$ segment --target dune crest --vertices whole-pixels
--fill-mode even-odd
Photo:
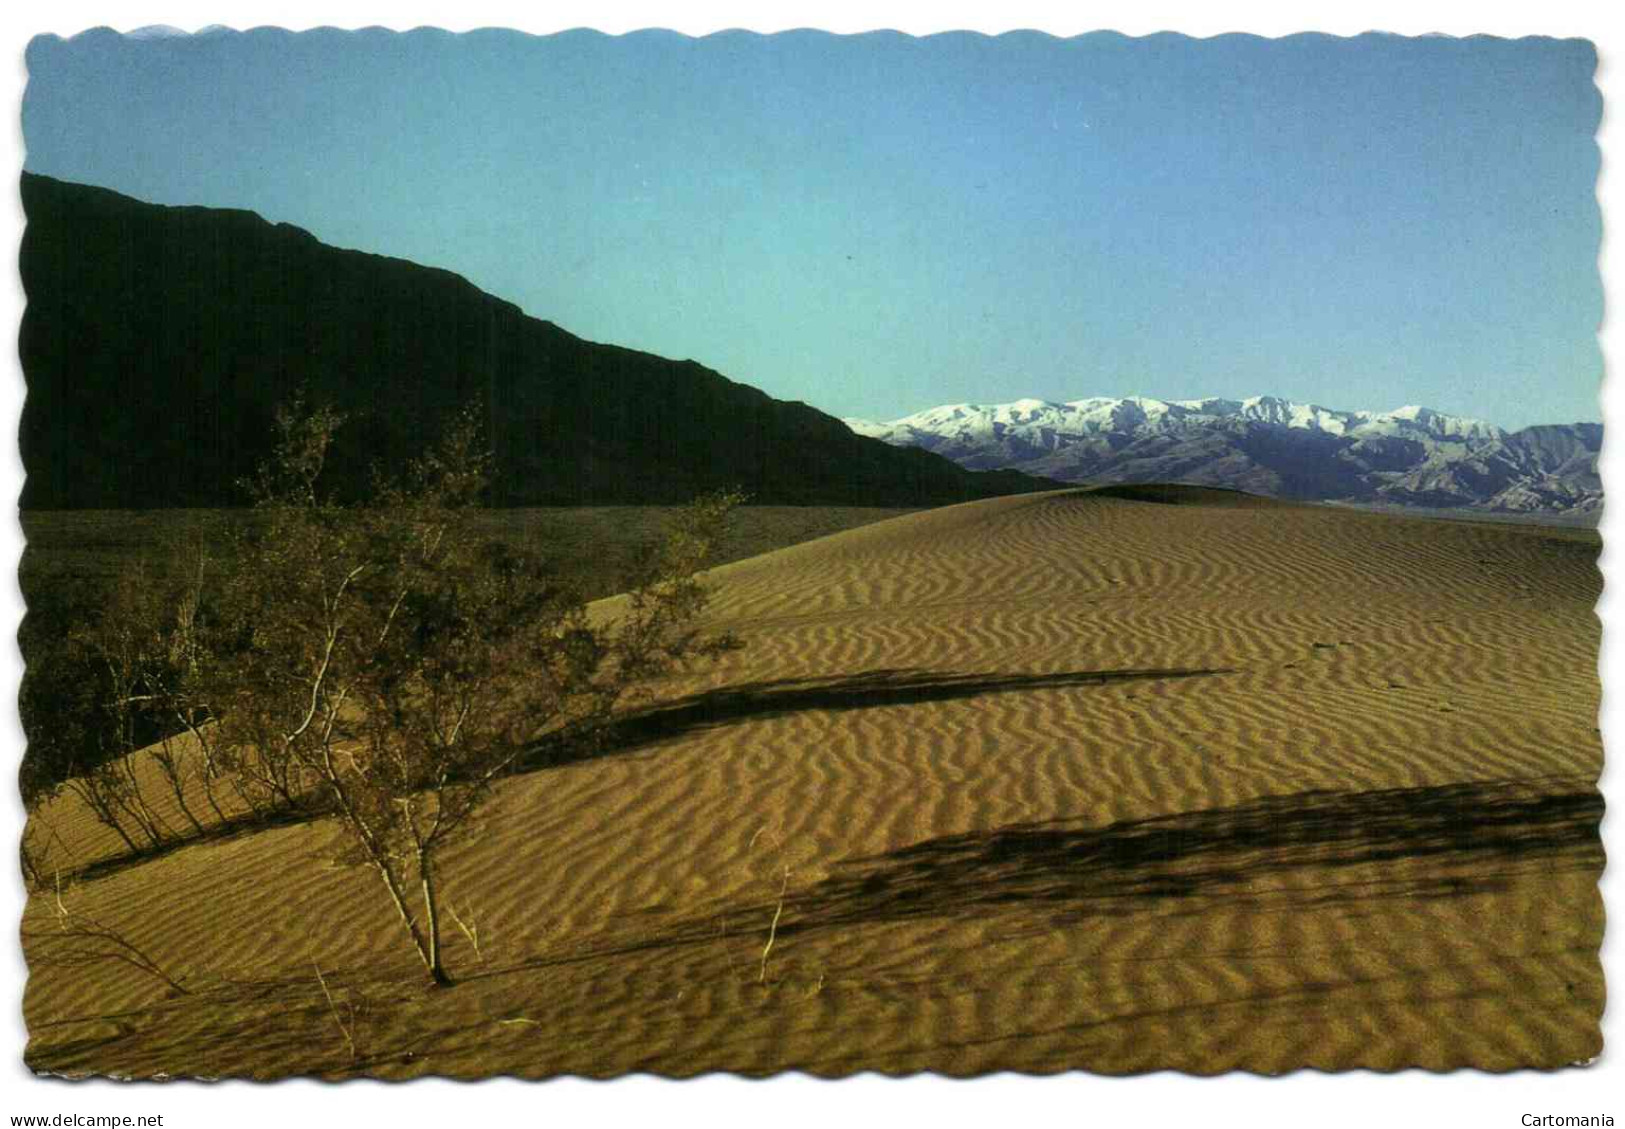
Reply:
[[[1596,535],[1584,531],[1439,522],[1266,502],[1195,487],[1115,487],[1003,498],[907,515],[714,569],[708,626],[737,631],[747,647],[634,703],[608,748],[504,784],[480,838],[446,861],[453,904],[478,924],[481,952],[453,933],[447,963],[462,984],[430,1000],[411,994],[412,957],[395,942],[387,904],[359,873],[310,863],[337,835],[318,822],[195,845],[88,881],[74,893],[210,991],[167,999],[138,973],[109,966],[73,975],[36,967],[25,1001],[36,1068],[134,1073],[579,1074],[814,1071],[1188,1071],[1562,1066],[1597,1054],[1602,996],[1595,781],[1600,771]],[[368,1011],[357,1061],[346,1058],[309,970],[314,962]],[[112,851],[105,835],[64,800],[46,814],[81,861]]]

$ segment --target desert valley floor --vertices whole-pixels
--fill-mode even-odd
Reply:
[[[379,887],[365,872],[325,862],[339,831],[323,821],[223,837],[89,875],[70,896],[184,978],[185,995],[126,965],[35,966],[25,996],[30,1065],[43,1072],[213,1076],[771,1073],[1226,1070],[1563,1067],[1598,1055],[1603,1001],[1598,705],[1597,538],[1591,531],[1440,521],[1279,504],[1211,490],[1147,487],[1030,495],[912,513],[716,568],[710,624],[738,632],[746,647],[661,687],[610,749],[505,782],[477,836],[446,857],[445,893],[478,942],[448,924],[449,990],[430,991]],[[44,813],[80,865],[117,853],[116,840],[63,798]],[[24,923],[49,928],[51,896],[35,894]]]

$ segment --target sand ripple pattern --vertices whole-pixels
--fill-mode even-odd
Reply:
[[[1092,1071],[1559,1067],[1599,1052],[1601,902],[1590,804],[1600,769],[1596,536],[1579,531],[1442,522],[1288,505],[1238,506],[1196,490],[1168,501],[1073,490],[911,514],[716,569],[711,624],[739,632],[747,648],[660,688],[608,754],[515,779],[501,789],[483,835],[447,859],[446,884],[457,910],[479,926],[481,953],[452,930],[448,962],[464,983],[434,997],[420,991],[385,902],[363,874],[318,862],[336,841],[331,825],[295,826],[192,846],[85,883],[75,893],[209,990],[171,999],[140,974],[108,965],[68,976],[37,968],[26,997],[36,1066],[145,1073],[616,1074],[623,1072]],[[362,1014],[359,1058],[347,1056],[309,970],[315,961]],[[111,855],[118,846],[66,802],[46,814],[80,859]],[[783,889],[782,926],[764,970],[760,956]]]

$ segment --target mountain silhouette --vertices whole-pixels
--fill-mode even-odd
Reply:
[[[802,403],[779,401],[702,366],[580,339],[447,271],[323,244],[306,231],[246,211],[152,205],[103,189],[24,173],[21,192],[28,222],[20,255],[27,301],[19,347],[28,390],[20,431],[25,509],[226,506],[246,501],[237,483],[268,453],[273,411],[300,388],[348,413],[329,463],[335,491],[355,498],[369,485],[375,467],[395,468],[420,451],[451,411],[478,398],[498,469],[489,500],[495,505],[676,504],[708,489],[738,486],[759,503],[926,506],[1054,486],[1018,472],[973,473],[929,452],[887,446]]]

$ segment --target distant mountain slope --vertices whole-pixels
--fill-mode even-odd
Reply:
[[[368,480],[373,464],[391,465],[416,452],[446,411],[483,396],[500,473],[492,500],[500,504],[670,503],[710,488],[740,485],[758,501],[791,504],[931,505],[1051,486],[1012,472],[978,476],[934,455],[858,437],[836,419],[800,403],[782,402],[698,365],[582,340],[443,270],[323,245],[307,232],[242,211],[148,205],[110,191],[24,173],[21,190],[28,220],[20,268],[28,301],[19,344],[28,391],[21,427],[25,508],[220,506],[242,501],[234,485],[266,452],[272,408],[303,383],[352,414],[333,457],[338,480],[352,491]]]
[[[1587,512],[1600,508],[1602,496],[1597,466],[1602,426],[1588,423],[1532,427],[1512,434],[1481,421],[1410,406],[1389,412],[1342,411],[1265,396],[1242,400],[1164,401],[1141,397],[1084,399],[1063,404],[1033,399],[998,405],[950,404],[886,423],[846,419],[856,433],[941,454],[970,469],[1015,469],[1061,481],[1095,483],[1173,481],[1224,486],[1291,498],[1385,502],[1523,512]]]

